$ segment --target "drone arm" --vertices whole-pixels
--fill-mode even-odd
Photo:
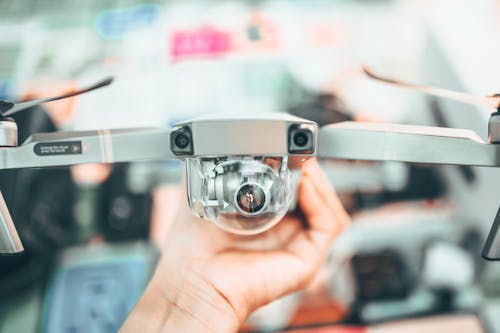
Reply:
[[[500,167],[499,149],[497,145],[487,144],[482,141],[477,134],[469,130],[420,126],[392,124],[343,122],[337,124],[326,126],[320,129],[318,149],[318,157],[323,158],[380,161],[395,161],[440,164],[451,164],[496,167]]]
[[[127,162],[147,160],[162,160],[175,158],[170,148],[170,130],[164,129],[145,128],[147,129],[124,129],[66,132],[60,132],[45,134],[36,134],[27,139],[21,146],[0,148],[0,169],[61,166],[89,163],[104,163]]]

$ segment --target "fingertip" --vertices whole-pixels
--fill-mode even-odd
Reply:
[[[316,159],[312,159],[306,162],[308,163],[303,170],[303,175],[302,173],[303,178],[307,178],[311,180],[312,184],[320,191],[318,192],[324,193],[329,196],[335,196],[337,195],[335,190],[327,176]]]
[[[315,209],[318,209],[322,204],[313,184],[311,180],[307,177],[303,177],[299,184],[298,202],[299,206],[302,211],[308,218],[315,214]]]
[[[320,167],[318,162],[316,158],[311,158],[305,162],[304,163],[302,169],[303,174],[306,175],[311,175],[316,173],[320,171]]]
[[[320,165],[317,159],[313,158],[315,159],[311,159],[306,162],[307,163],[304,167],[303,172],[303,176],[306,177],[310,178],[313,182],[314,183],[318,183],[318,185],[326,186],[332,188],[331,184],[324,171]]]

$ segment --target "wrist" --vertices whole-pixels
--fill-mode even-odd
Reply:
[[[166,309],[166,313],[163,319],[162,332],[179,331],[202,332],[236,332],[240,325],[240,321],[237,316],[230,303],[207,281],[200,275],[193,271],[188,269],[179,269],[175,272],[166,272],[160,268],[156,272],[153,277],[148,288],[150,291],[150,297],[156,299],[163,304],[158,306]]]
[[[190,328],[189,331],[196,332],[236,332],[239,327],[239,322],[230,304],[209,284],[195,274],[187,274],[182,277],[182,283],[177,285],[171,284],[164,285],[164,297],[169,304],[169,314],[165,324],[165,328],[179,331],[183,328]],[[165,279],[159,279],[158,283],[164,283]]]

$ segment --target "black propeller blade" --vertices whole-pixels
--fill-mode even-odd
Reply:
[[[3,100],[0,100],[0,116],[9,116],[16,113],[21,111],[38,105],[44,103],[63,99],[86,93],[109,85],[113,82],[114,78],[112,77],[107,77],[88,87],[65,94],[59,96],[48,98],[16,103],[11,102]]]
[[[429,86],[418,85],[384,77],[377,75],[366,66],[363,66],[362,69],[365,74],[371,78],[382,82],[402,87],[416,90],[435,96],[442,97],[465,103],[479,106],[483,106],[493,108],[498,111],[500,111],[500,94],[482,97],[460,92],[458,92],[446,89]]]

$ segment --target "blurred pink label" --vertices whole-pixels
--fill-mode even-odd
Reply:
[[[174,32],[172,36],[170,52],[171,57],[175,60],[187,57],[206,56],[216,56],[224,54],[230,51],[231,46],[229,33],[223,31],[219,31],[210,27],[203,27],[193,30],[187,30]]]

